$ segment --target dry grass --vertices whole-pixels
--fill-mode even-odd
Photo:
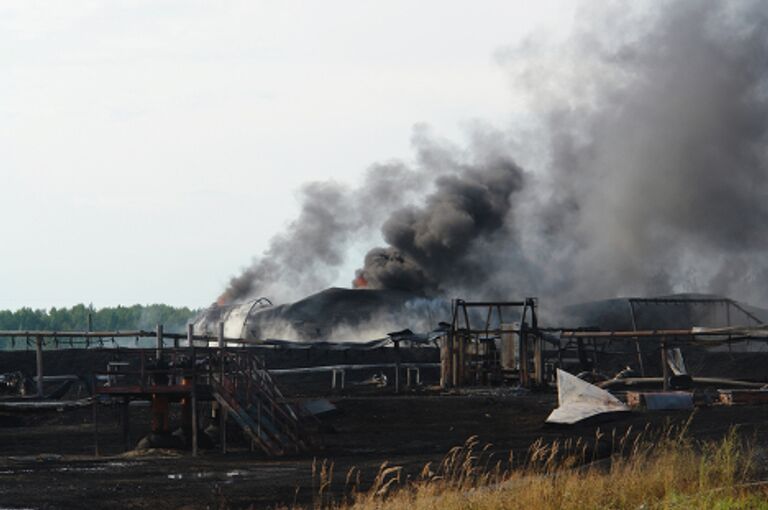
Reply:
[[[690,509],[709,508],[722,510],[756,508],[768,510],[768,486],[756,478],[763,467],[757,461],[756,448],[742,442],[735,430],[718,442],[698,442],[687,438],[684,428],[671,429],[652,439],[647,431],[637,434],[628,433],[620,438],[598,435],[594,441],[569,441],[546,444],[540,441],[533,445],[525,459],[496,459],[490,452],[490,446],[480,447],[476,438],[471,438],[462,446],[453,449],[439,465],[426,465],[417,477],[406,477],[400,467],[383,464],[371,486],[361,491],[360,474],[354,468],[346,474],[345,487],[332,491],[333,465],[326,462],[315,465],[315,509],[363,510],[382,509],[413,510],[473,509],[482,510],[511,509]],[[592,455],[589,445],[599,440],[612,446],[613,455],[598,461]]]

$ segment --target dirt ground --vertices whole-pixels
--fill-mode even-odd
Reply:
[[[440,395],[343,397],[334,399],[339,411],[326,419],[321,444],[306,455],[275,460],[261,458],[234,443],[234,451],[225,455],[215,450],[205,450],[195,459],[187,452],[122,453],[115,411],[103,409],[100,416],[100,443],[105,453],[98,458],[93,456],[93,431],[90,409],[22,417],[3,417],[0,429],[0,508],[265,508],[283,505],[312,503],[312,463],[326,459],[335,463],[334,488],[341,492],[347,470],[354,465],[362,470],[364,481],[370,481],[383,461],[404,466],[409,473],[418,471],[426,462],[439,461],[448,450],[476,434],[482,444],[489,442],[500,457],[507,458],[510,451],[522,453],[538,438],[546,440],[569,437],[594,438],[598,426],[609,438],[612,430],[621,435],[630,426],[639,431],[649,423],[656,428],[689,419],[689,412],[633,413],[612,422],[563,429],[544,426],[544,420],[555,404],[554,394],[503,396],[482,393],[470,396]],[[741,425],[741,433],[759,438],[768,417],[768,406],[706,407],[694,412],[690,433],[699,438],[719,438],[735,424]],[[136,436],[147,429],[148,408],[131,408]]]
[[[427,462],[439,462],[452,447],[463,444],[470,436],[478,436],[481,445],[488,443],[497,459],[508,459],[511,451],[519,460],[537,438],[546,441],[580,437],[590,441],[594,458],[610,454],[610,437],[623,435],[628,429],[639,431],[648,426],[656,431],[691,418],[690,434],[701,439],[720,438],[735,424],[742,434],[761,442],[768,418],[768,406],[707,407],[691,412],[632,412],[602,423],[565,428],[547,427],[543,421],[556,405],[555,391],[519,395],[512,391],[478,389],[462,394],[446,395],[427,390],[395,396],[391,387],[378,390],[351,390],[347,394],[328,397],[339,409],[322,418],[321,433],[311,451],[299,456],[268,459],[248,451],[234,424],[228,433],[230,450],[225,456],[218,448],[203,449],[196,459],[187,451],[126,452],[118,423],[118,407],[99,406],[99,456],[94,456],[94,429],[91,408],[30,414],[0,414],[0,509],[163,508],[272,508],[284,505],[311,506],[313,495],[313,463],[334,463],[333,494],[343,494],[345,474],[353,466],[360,469],[362,484],[370,483],[383,462],[404,467],[406,473],[417,474]],[[111,352],[89,353],[87,365],[79,352],[46,353],[46,374],[86,373],[93,366],[104,366]],[[327,394],[330,385],[326,374],[287,381],[288,395],[292,397]],[[131,406],[131,445],[149,432],[149,407]],[[0,371],[21,370],[32,372],[34,353],[1,353]],[[603,432],[602,440],[595,446],[596,430]],[[310,364],[319,362],[304,355]]]

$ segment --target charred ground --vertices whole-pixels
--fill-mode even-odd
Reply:
[[[0,499],[4,506],[42,508],[221,508],[273,507],[283,504],[311,504],[313,496],[313,462],[334,462],[333,492],[340,496],[344,490],[346,472],[353,466],[361,469],[363,485],[370,482],[383,462],[402,466],[414,476],[427,462],[438,462],[451,447],[462,444],[468,437],[477,435],[481,444],[490,443],[497,458],[507,460],[511,451],[520,460],[533,442],[540,438],[547,441],[581,437],[592,445],[590,455],[599,458],[610,453],[612,440],[631,430],[661,430],[672,424],[683,424],[690,420],[689,433],[699,439],[719,438],[737,424],[741,435],[759,441],[768,416],[768,406],[708,407],[690,412],[633,413],[617,421],[585,424],[569,428],[551,428],[543,422],[557,401],[552,390],[525,394],[494,388],[468,390],[455,394],[443,394],[425,387],[396,397],[390,389],[351,388],[345,393],[328,396],[338,409],[322,419],[320,441],[308,454],[269,460],[248,451],[244,444],[237,444],[237,429],[231,429],[232,451],[224,456],[215,449],[203,450],[199,458],[192,458],[188,452],[152,451],[145,453],[123,452],[118,421],[118,407],[100,410],[99,428],[101,457],[93,457],[94,433],[90,409],[34,414],[0,416]],[[66,351],[58,370],[72,371],[89,357],[109,356],[104,352]],[[130,407],[134,433],[137,437],[149,431],[149,410],[145,407]],[[293,396],[328,393],[328,382],[309,378],[303,392],[294,384],[285,385]],[[31,351],[1,354],[1,366],[31,363]],[[595,447],[598,430],[604,435]]]

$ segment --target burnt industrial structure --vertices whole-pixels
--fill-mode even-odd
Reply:
[[[105,367],[93,369],[88,380],[93,395],[87,400],[93,411],[95,454],[99,454],[99,409],[101,405],[119,406],[121,427],[126,450],[132,449],[129,408],[130,402],[145,401],[150,402],[151,434],[142,441],[146,447],[189,447],[195,456],[200,442],[201,408],[209,409],[217,428],[218,441],[223,454],[227,451],[227,421],[230,417],[241,429],[251,448],[271,456],[303,452],[313,441],[304,425],[313,418],[300,407],[287,401],[261,359],[254,351],[233,343],[242,339],[224,337],[224,323],[220,323],[218,336],[195,335],[191,324],[186,335],[166,333],[160,324],[155,332],[142,331],[114,332],[50,332],[46,331],[0,332],[0,337],[34,337],[36,357],[36,391],[34,395],[15,403],[17,409],[39,407],[44,397],[44,383],[46,379],[43,361],[43,350],[46,340],[58,345],[59,341],[76,338],[101,349],[104,339],[127,338],[155,338],[156,348],[113,348]],[[175,434],[170,421],[170,404],[179,404],[181,408],[180,434]],[[71,403],[76,407],[83,401]]]
[[[500,384],[514,380],[522,386],[528,386],[533,382],[541,386],[544,382],[543,348],[538,330],[537,303],[534,297],[519,301],[476,302],[459,299],[453,301],[451,322],[446,330],[441,347],[441,386],[445,388],[487,384]]]
[[[8,375],[6,386],[19,394],[0,399],[0,408],[9,412],[91,406],[95,452],[102,450],[101,425],[116,413],[99,411],[106,407],[116,412],[124,448],[129,449],[137,442],[132,432],[130,407],[145,401],[152,428],[140,445],[188,448],[196,455],[198,447],[215,445],[228,452],[227,430],[233,427],[240,432],[235,442],[270,457],[311,451],[318,439],[319,424],[312,406],[301,402],[307,398],[340,394],[459,393],[479,388],[507,386],[541,391],[556,384],[556,374],[566,371],[608,389],[650,387],[662,390],[690,390],[699,385],[722,389],[724,402],[752,401],[763,398],[764,375],[731,372],[717,354],[726,352],[737,368],[752,352],[766,350],[768,331],[756,310],[725,298],[678,297],[616,300],[596,314],[590,304],[580,309],[582,326],[543,327],[536,297],[507,301],[473,301],[457,299],[450,302],[449,321],[437,320],[437,326],[423,334],[406,328],[369,341],[307,341],[255,338],[249,326],[253,314],[272,309],[271,302],[260,301],[206,311],[184,334],[166,332],[161,325],[154,331],[1,331],[0,337],[34,349],[34,378],[23,379],[21,371]],[[382,294],[366,291],[320,293],[321,307],[310,301],[290,310],[297,322],[303,318],[296,310],[309,310],[315,315],[355,305],[348,300],[361,295],[365,312],[347,309],[345,317],[374,316]],[[69,351],[94,360],[88,374],[45,373],[44,352],[50,359]],[[85,381],[89,394],[86,398],[66,399],[70,382]],[[45,384],[64,381],[64,385],[46,393]],[[644,403],[643,394],[631,394],[627,400]],[[212,318],[219,318],[213,335],[210,331]],[[329,324],[343,316],[338,314],[324,319]],[[294,398],[287,398],[281,387],[288,387]],[[395,301],[383,301],[389,308]]]

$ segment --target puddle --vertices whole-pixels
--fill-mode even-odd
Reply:
[[[102,464],[86,466],[67,466],[54,469],[54,471],[61,472],[95,472],[130,468],[146,464],[142,462],[111,461]]]
[[[139,466],[145,464],[144,462],[133,462],[115,461],[106,463],[106,466],[110,468],[125,468]]]
[[[42,454],[38,455],[16,456],[9,456],[8,459],[15,462],[44,462],[57,461],[62,460],[63,456],[55,454]]]
[[[236,478],[256,479],[263,478],[267,478],[275,474],[275,470],[289,472],[296,471],[295,467],[285,468],[279,468],[271,467],[270,469],[248,470],[237,469],[224,472],[207,471],[194,473],[176,473],[168,474],[167,478],[171,480],[215,480],[227,482],[231,482]]]
[[[168,474],[167,477],[169,479],[176,480],[180,480],[184,479],[188,480],[197,479],[208,479],[219,478],[223,477],[223,473],[207,472],[199,472],[197,473],[184,473]]]
[[[60,472],[95,472],[106,471],[106,467],[100,466],[91,466],[89,467],[62,467],[54,469],[53,471]]]

